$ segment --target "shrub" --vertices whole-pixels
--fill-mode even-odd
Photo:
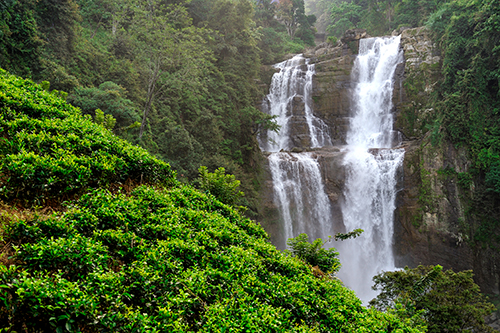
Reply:
[[[219,168],[213,173],[208,173],[207,167],[201,166],[198,171],[200,175],[199,179],[200,187],[203,190],[208,192],[213,195],[222,202],[229,205],[235,205],[244,194],[243,192],[239,191],[240,181],[235,179],[235,175],[226,175],[224,167]]]
[[[288,239],[287,244],[290,246],[292,254],[303,260],[312,266],[318,266],[321,271],[329,273],[332,272],[337,272],[340,268],[340,262],[338,258],[338,253],[334,248],[326,249],[322,246],[328,241],[324,241],[321,239],[317,239],[311,243],[308,242],[308,235],[303,233],[295,238]]]
[[[467,331],[490,332],[494,331],[484,323],[484,317],[494,312],[494,306],[487,301],[487,297],[481,294],[478,284],[474,284],[472,271],[454,272],[450,270],[442,272],[442,268],[438,266],[419,266],[413,269],[406,268],[395,272],[385,272],[374,277],[374,290],[381,290],[380,294],[369,303],[378,310],[394,309],[403,309],[399,313],[406,316],[415,314],[425,319],[429,332],[460,332]]]

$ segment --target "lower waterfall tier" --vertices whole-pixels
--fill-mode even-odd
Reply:
[[[383,271],[390,271],[395,269],[393,246],[394,215],[398,182],[401,183],[402,165],[405,153],[404,149],[379,149],[368,151],[359,148],[349,150],[346,154],[344,162],[346,177],[344,193],[345,197],[342,207],[342,211],[345,228],[349,231],[360,228],[364,230],[363,234],[354,240],[339,242],[335,245],[339,251],[342,267],[339,276],[347,285],[356,291],[358,295],[364,302],[368,302],[378,294],[371,289],[372,277]]]
[[[269,154],[264,166],[265,174],[265,185],[261,192],[262,203],[261,220],[264,227],[271,237],[271,242],[279,248],[285,249],[287,238],[294,237],[303,232],[308,233],[311,238],[325,238],[335,232],[344,232],[340,205],[343,195],[345,172],[343,161],[345,153],[336,147],[316,149],[312,152],[298,154],[285,152]],[[282,211],[286,206],[288,213],[283,214]],[[286,219],[292,223],[286,228]],[[304,198],[304,195],[311,195],[311,198]],[[290,203],[283,203],[288,198]],[[300,188],[305,193],[299,193]],[[321,183],[317,183],[320,178]]]
[[[339,249],[342,266],[339,276],[346,285],[356,290],[360,298],[366,302],[374,296],[371,290],[371,278],[381,270],[395,269],[392,253],[392,227],[388,230],[381,226],[384,214],[390,214],[394,212],[396,194],[401,188],[403,181],[402,173],[403,149],[374,149],[360,155],[365,159],[366,175],[350,192],[346,191],[346,183],[349,179],[352,163],[360,164],[350,156],[345,147],[328,147],[301,154],[284,152],[269,154],[265,168],[265,186],[262,192],[262,224],[271,237],[271,242],[281,249],[286,249],[286,240],[301,233],[307,233],[311,240],[318,238],[325,239],[339,232],[345,232],[360,228],[364,230],[363,234],[354,240],[341,242],[327,243]],[[362,192],[374,191],[375,195],[364,193],[353,193],[357,191]],[[346,211],[345,206],[353,207],[352,211]],[[362,197],[358,200],[352,199],[358,194]],[[376,256],[380,253],[389,253],[389,255]],[[375,201],[368,200],[375,196]]]

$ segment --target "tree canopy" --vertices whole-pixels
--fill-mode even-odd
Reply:
[[[254,135],[263,127],[272,128],[272,119],[255,108],[256,102],[265,94],[259,81],[262,63],[270,64],[281,60],[286,52],[301,52],[305,45],[314,45],[314,18],[305,15],[303,0],[293,0],[293,32],[288,33],[284,21],[278,19],[279,2],[244,0],[143,1],[131,0],[45,0],[41,1],[3,1],[0,16],[0,66],[9,71],[35,80],[50,82],[50,89],[67,92],[70,103],[81,108],[84,113],[92,115],[99,109],[117,121],[114,132],[131,142],[139,144],[172,165],[185,181],[196,179],[200,165],[206,165],[211,171],[222,167],[239,177],[246,193],[245,204],[255,209],[257,184],[250,180],[258,178],[258,145]]]
[[[483,332],[495,332],[492,328],[485,324],[484,317],[488,315],[495,310],[494,305],[488,301],[486,296],[482,295],[478,285],[474,283],[472,271],[454,272],[450,270],[442,272],[440,266],[418,266],[417,268],[411,269],[407,267],[401,270],[382,273],[374,277],[374,290],[380,290],[380,294],[370,302],[370,305],[379,310],[385,311],[390,310],[396,311],[401,316],[408,318],[415,316],[420,316],[426,321],[429,333],[474,331]]]

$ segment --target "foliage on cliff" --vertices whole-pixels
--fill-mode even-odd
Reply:
[[[401,320],[394,316],[362,307],[359,299],[338,280],[315,277],[309,265],[278,250],[268,242],[266,233],[262,228],[213,196],[177,182],[168,165],[113,135],[68,104],[29,81],[1,72],[2,159],[4,168],[1,173],[2,188],[12,189],[4,194],[0,210],[0,330],[36,332],[181,332],[248,331],[271,332],[421,332],[424,328],[410,319]],[[75,199],[66,201],[63,206],[16,209],[13,205],[23,193],[27,207],[36,198],[54,198],[69,186],[75,190]],[[133,181],[120,188],[117,184],[129,177]],[[33,191],[30,198],[25,193],[28,182]],[[153,184],[139,185],[139,177]],[[89,177],[78,178],[81,173]]]
[[[478,0],[474,1],[453,1],[443,6],[429,18],[429,22],[443,51],[443,80],[440,86],[437,108],[437,124],[443,128],[442,135],[457,145],[468,148],[471,161],[471,169],[468,175],[469,185],[473,180],[477,188],[471,202],[470,216],[481,223],[474,230],[473,241],[498,247],[500,243],[500,132],[500,51],[498,46],[500,42],[500,7],[497,2],[488,0]]]

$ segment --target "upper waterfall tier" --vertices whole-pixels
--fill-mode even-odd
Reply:
[[[320,119],[315,116],[312,111],[312,99],[311,94],[313,77],[315,70],[314,65],[309,65],[309,61],[300,54],[290,59],[273,66],[280,71],[273,75],[269,94],[263,99],[262,111],[275,116],[280,129],[279,133],[267,131],[259,137],[260,146],[263,151],[277,152],[283,149],[288,150],[295,147],[306,148],[313,148],[331,145],[331,141],[328,126]]]
[[[353,73],[353,81],[356,86],[353,92],[352,108],[354,112],[347,135],[347,143],[351,146],[358,146],[366,148],[385,148],[392,147],[397,139],[394,134],[393,127],[392,101],[394,74],[397,64],[403,61],[403,54],[400,48],[400,36],[389,38],[373,38],[360,40],[359,53],[354,65]]]

